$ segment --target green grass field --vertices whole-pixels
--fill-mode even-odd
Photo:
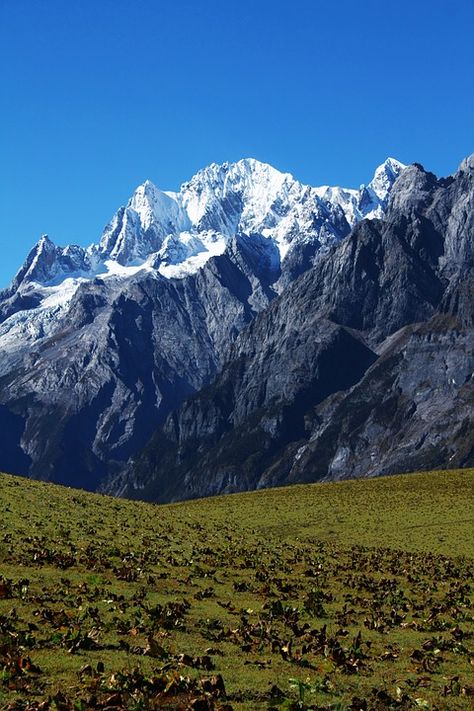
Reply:
[[[124,501],[0,474],[0,709],[174,709],[254,711],[275,709],[466,709],[474,707],[474,470],[417,474],[371,480],[299,486],[162,506]]]

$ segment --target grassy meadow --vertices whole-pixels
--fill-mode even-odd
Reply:
[[[87,709],[155,709],[207,711],[288,711],[316,709],[474,709],[474,470],[414,474],[369,480],[297,486],[161,506],[116,499],[0,474],[0,709],[79,711]]]

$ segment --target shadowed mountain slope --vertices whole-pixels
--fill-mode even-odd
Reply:
[[[369,476],[423,468],[467,466],[474,462],[474,328],[474,157],[464,160],[455,176],[440,180],[417,164],[405,170],[395,183],[385,220],[360,221],[348,238],[325,254],[242,332],[232,347],[228,362],[212,385],[190,399],[168,417],[127,474],[111,483],[111,489],[133,496],[162,500],[185,498],[300,481]]]

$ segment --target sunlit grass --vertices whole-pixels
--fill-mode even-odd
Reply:
[[[115,671],[131,674],[137,666],[146,675],[178,672],[191,678],[222,674],[228,699],[208,697],[217,709],[226,702],[236,709],[293,708],[302,692],[306,707],[350,708],[356,696],[370,708],[407,708],[470,709],[474,667],[473,586],[474,534],[474,471],[466,470],[283,488],[163,506],[119,500],[0,474],[0,577],[0,664],[10,648],[42,669],[40,673],[0,677],[0,707],[26,708],[35,699],[48,699],[60,691],[72,699],[90,699],[90,677],[79,672],[87,665],[105,670],[95,675],[99,691],[106,687]],[[124,708],[154,708],[150,699],[132,701],[122,689]]]

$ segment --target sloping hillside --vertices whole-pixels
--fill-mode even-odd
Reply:
[[[465,470],[291,487],[163,506],[119,500],[0,474],[0,709],[203,709],[253,711],[268,709],[472,709],[474,641],[474,516],[474,470]]]

